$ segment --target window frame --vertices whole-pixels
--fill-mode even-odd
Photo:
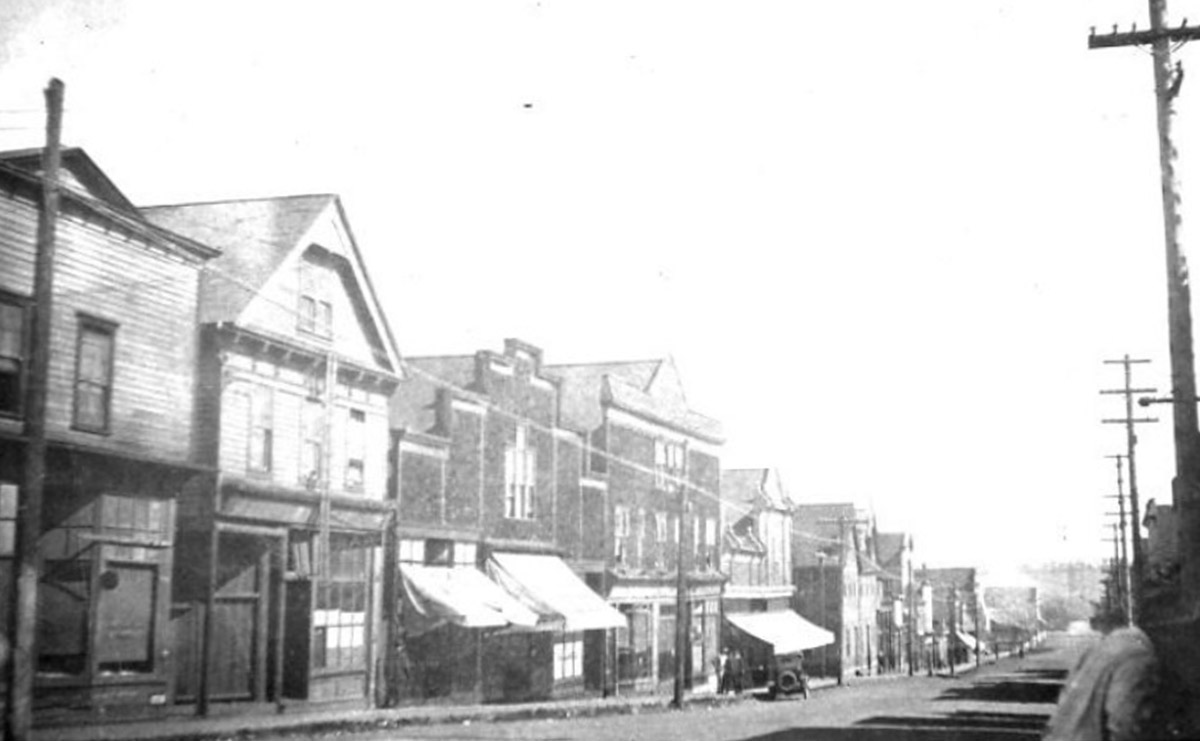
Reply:
[[[16,532],[19,513],[20,495],[20,486],[15,482],[0,480],[0,561],[14,559],[16,551]]]
[[[247,451],[246,463],[247,471],[259,474],[270,474],[274,468],[275,419],[274,410],[274,388],[263,384],[253,384],[247,393],[248,407]],[[266,424],[259,424],[264,418]],[[259,436],[260,428],[263,435]]]
[[[359,408],[347,408],[345,439],[345,465],[343,475],[344,488],[348,491],[355,492],[365,492],[366,459],[367,455],[367,423],[366,410]],[[353,471],[358,471],[356,480],[352,475]]]
[[[29,357],[31,349],[30,334],[32,313],[30,309],[32,305],[28,298],[0,290],[0,305],[15,308],[20,314],[18,329],[17,348],[18,356],[0,356],[0,360],[8,359],[16,363],[16,396],[14,408],[10,410],[0,409],[0,417],[20,418],[24,416],[25,397],[27,390]]]
[[[300,332],[329,340],[333,335],[333,319],[332,302],[334,269],[330,266],[323,265],[316,261],[301,257],[298,274],[297,328]]]
[[[119,327],[117,323],[87,314],[79,313],[77,318],[75,365],[73,383],[72,429],[89,433],[106,435],[111,434],[112,422],[112,400],[115,384],[116,333]],[[106,337],[108,341],[108,354],[106,367],[104,371],[106,384],[101,385],[103,417],[102,424],[97,425],[80,418],[80,388],[84,381],[81,377],[84,341],[85,337],[88,333]]]
[[[505,448],[504,499],[504,518],[531,521],[536,519],[535,499],[536,495],[537,463],[536,447],[529,445],[529,430],[524,426],[517,426],[513,443]]]

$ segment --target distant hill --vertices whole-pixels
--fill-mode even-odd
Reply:
[[[1103,600],[1103,572],[1099,565],[1083,562],[1052,562],[1043,564],[1027,565],[1020,568],[1020,573],[1029,579],[1038,587],[1042,618],[1050,630],[1066,630],[1073,621],[1088,620],[1093,614],[1093,604]]]

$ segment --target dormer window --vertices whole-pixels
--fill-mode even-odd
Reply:
[[[301,261],[300,266],[300,281],[298,315],[298,327],[300,331],[328,338],[332,333],[332,273],[328,269],[309,261]]]

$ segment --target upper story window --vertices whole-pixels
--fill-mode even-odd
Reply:
[[[364,484],[365,461],[366,451],[366,418],[364,410],[352,409],[348,412],[346,436],[346,454],[345,485],[346,489],[354,491],[362,491]]]
[[[398,558],[400,564],[466,567],[475,567],[477,563],[477,544],[472,542],[437,539],[401,539],[399,543]]]
[[[302,415],[300,477],[301,482],[312,489],[321,483],[324,467],[323,463],[324,449],[324,405],[319,402],[308,400],[304,404]]]
[[[255,385],[249,394],[250,416],[248,466],[250,470],[263,472],[272,471],[274,439],[273,406],[273,394],[270,388]]]
[[[312,262],[305,260],[300,262],[300,282],[298,316],[298,327],[301,331],[323,337],[330,337],[332,333],[332,309],[333,275],[330,270]]]
[[[666,543],[668,539],[668,517],[666,513],[660,512],[655,513],[656,533],[656,538],[659,543]]]
[[[110,427],[110,413],[112,390],[115,325],[85,317],[80,317],[74,395],[74,427],[85,431],[107,433]]]
[[[682,444],[655,440],[655,486],[660,489],[670,491],[677,491],[679,484],[678,479],[682,479],[684,472],[684,448]]]
[[[23,384],[26,361],[25,324],[25,306],[0,296],[0,414],[19,415],[22,409],[24,388]]]
[[[524,519],[533,519],[536,473],[536,451],[528,445],[528,433],[526,427],[517,427],[514,443],[505,450],[505,516],[509,518]]]
[[[0,483],[0,559],[14,556],[15,546],[16,523],[18,508],[18,487],[11,483]]]
[[[630,536],[630,509],[625,506],[619,505],[614,508],[614,537],[621,538]]]

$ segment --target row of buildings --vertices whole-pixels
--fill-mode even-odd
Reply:
[[[721,470],[722,426],[689,406],[672,360],[557,365],[544,362],[542,348],[518,340],[463,356],[402,358],[337,196],[317,195],[150,207],[133,205],[81,149],[63,151],[47,376],[47,476],[41,517],[35,707],[146,710],[192,704],[201,715],[215,702],[276,704],[345,700],[377,705],[435,701],[510,701],[576,694],[663,691],[681,664],[688,688],[713,687],[722,648],[739,647],[758,668],[775,652],[808,651],[813,673],[899,671],[913,659],[914,636],[933,635],[937,601],[916,588],[910,535],[878,532],[872,517],[851,505],[798,505],[772,469]],[[39,152],[0,153],[0,592],[9,596],[28,435],[23,402],[29,379],[35,252],[43,184]],[[965,635],[972,623],[945,618],[944,624]],[[904,626],[926,614],[920,632]],[[0,630],[12,634],[6,609]]]

